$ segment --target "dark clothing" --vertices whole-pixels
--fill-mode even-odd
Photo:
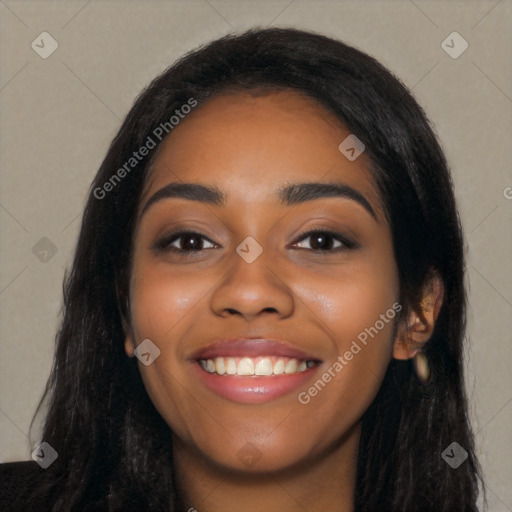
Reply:
[[[35,482],[46,470],[40,467],[38,463],[34,461],[24,461],[0,464],[0,510],[3,512],[51,512],[55,503],[55,499],[49,494],[43,502],[32,506],[27,506],[27,498]],[[108,511],[108,505],[106,499],[85,504],[82,510],[87,512],[100,511]],[[58,511],[57,507],[54,511]]]

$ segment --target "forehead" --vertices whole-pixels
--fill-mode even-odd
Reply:
[[[215,186],[225,194],[227,202],[262,203],[273,201],[273,193],[284,184],[311,182],[339,182],[357,189],[371,201],[377,211],[381,210],[380,199],[369,168],[369,161],[364,153],[352,162],[337,148],[350,133],[335,116],[315,100],[297,92],[285,90],[256,94],[246,92],[224,94],[214,97],[187,116],[162,143],[143,194],[143,199],[170,182],[204,183]]]

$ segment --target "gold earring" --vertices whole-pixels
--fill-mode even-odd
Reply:
[[[424,352],[420,350],[414,354],[413,358],[413,362],[415,373],[418,379],[423,386],[427,385],[431,382],[432,374],[431,365],[428,356]]]

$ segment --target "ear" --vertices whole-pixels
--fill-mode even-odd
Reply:
[[[443,301],[444,293],[444,284],[438,273],[435,269],[423,289],[421,301],[417,309],[410,312],[407,318],[404,318],[398,328],[398,332],[393,347],[393,358],[402,360],[411,359],[419,351],[432,335],[439,312]]]
[[[123,328],[125,335],[125,340],[124,344],[125,352],[129,358],[134,356],[135,345],[133,335],[131,328],[126,321],[124,317],[122,319]]]
[[[135,347],[132,330],[129,322],[126,315],[129,315],[129,304],[126,300],[126,311],[121,305],[123,300],[120,293],[118,284],[116,279],[116,293],[119,315],[120,315],[123,331],[125,335],[125,340],[124,345],[125,351],[128,357],[134,357],[134,353]]]

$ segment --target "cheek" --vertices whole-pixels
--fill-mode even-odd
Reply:
[[[380,263],[367,261],[342,268],[325,275],[302,273],[300,280],[294,288],[294,292],[322,323],[324,329],[333,341],[333,346],[340,352],[363,332],[377,324],[380,339],[390,340],[392,336],[392,328],[396,312],[393,307],[399,296],[398,278],[392,257],[388,262],[383,259]]]
[[[150,400],[174,432],[187,437],[188,425],[194,421],[195,415],[193,409],[182,397],[186,382],[186,371],[180,362],[177,351],[178,343],[186,322],[181,321],[187,317],[204,294],[204,284],[200,286],[200,279],[194,279],[181,273],[171,272],[161,264],[148,264],[136,260],[133,270],[130,291],[131,323],[136,345],[149,338],[160,350],[158,358],[148,366],[138,363],[140,373]]]
[[[172,331],[178,323],[189,314],[194,307],[198,305],[208,288],[208,283],[201,277],[201,273],[179,272],[171,272],[161,264],[154,265],[135,265],[131,287],[131,296],[130,300],[132,316],[132,324],[137,340],[141,342],[141,337],[153,339],[157,342],[172,339]]]
[[[216,279],[210,280],[207,273],[190,270],[170,271],[169,266],[164,263],[141,261],[135,259],[130,290],[131,324],[136,344],[148,338],[161,350],[159,356],[149,367],[139,363],[139,370],[145,387],[152,402],[173,431],[184,438],[191,438],[190,427],[198,423],[204,425],[212,420],[201,408],[197,409],[197,402],[190,399],[188,366],[183,359],[183,346],[178,342],[187,336],[187,332],[196,321],[201,323],[202,312],[201,301],[205,300]]]
[[[360,418],[377,393],[392,355],[394,328],[400,307],[398,303],[399,289],[394,261],[390,256],[387,261],[375,262],[340,270],[329,278],[315,279],[304,277],[298,291],[303,301],[321,322],[332,343],[330,355],[325,361],[316,381],[310,388],[301,390],[304,394],[299,397],[300,403],[314,408],[325,417],[340,424],[350,424]]]

